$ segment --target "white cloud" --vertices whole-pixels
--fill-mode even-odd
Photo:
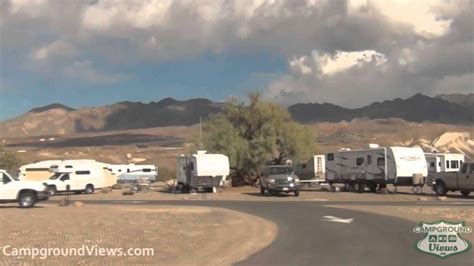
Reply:
[[[33,53],[33,58],[36,60],[53,60],[59,58],[64,58],[73,57],[77,55],[77,51],[75,47],[71,44],[68,42],[61,40],[57,40],[52,43],[35,50]]]
[[[400,0],[356,0],[349,2],[349,13],[360,14],[359,11],[368,7],[369,6],[377,8],[381,13],[381,14],[394,21],[407,24],[414,28],[416,32],[426,37],[438,37],[445,34],[449,29],[451,21],[450,19],[441,19],[437,11],[440,9],[457,4],[455,3],[448,4],[449,1],[439,0],[422,1]]]
[[[95,67],[92,62],[85,60],[87,61],[76,61],[69,65],[64,68],[63,71],[64,75],[70,78],[78,80],[87,81],[94,83],[115,83],[127,79],[127,77],[123,75],[115,74],[109,74]]]
[[[448,89],[457,86],[465,88],[472,76],[473,11],[472,0],[442,0],[422,1],[394,0],[353,0],[347,1],[312,0],[298,1],[258,0],[147,0],[141,1],[119,0],[75,1],[33,0],[0,1],[0,33],[2,37],[2,47],[9,51],[10,62],[20,62],[41,73],[59,73],[67,78],[92,82],[119,82],[124,76],[113,72],[117,65],[138,64],[145,62],[159,63],[208,54],[260,52],[288,59],[288,72],[271,82],[267,91],[270,97],[284,102],[299,101],[338,101],[341,95],[353,97],[344,101],[351,105],[369,102],[375,99]]]

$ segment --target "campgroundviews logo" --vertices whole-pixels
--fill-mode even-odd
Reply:
[[[424,238],[417,242],[416,247],[419,251],[434,255],[442,258],[461,253],[470,249],[471,247],[471,243],[460,236],[461,233],[472,233],[472,228],[464,223],[465,222],[454,223],[442,221],[431,223],[421,222],[412,230],[416,233],[421,233],[426,234]]]

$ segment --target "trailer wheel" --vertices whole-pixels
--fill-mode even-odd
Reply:
[[[438,196],[445,196],[447,193],[447,189],[444,183],[440,182],[439,182],[437,183],[436,184],[434,188],[435,192]]]
[[[370,182],[369,187],[371,193],[376,193],[377,191],[377,184],[375,183],[371,183]]]
[[[464,197],[468,197],[470,193],[470,191],[461,191],[461,193]]]
[[[85,189],[84,192],[86,194],[92,194],[94,191],[94,186],[90,184],[88,184]]]
[[[357,193],[362,193],[364,192],[364,188],[365,184],[361,183],[358,183],[354,184],[354,186],[355,191],[359,192]]]

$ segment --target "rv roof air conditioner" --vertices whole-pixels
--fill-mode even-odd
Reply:
[[[375,149],[380,147],[379,144],[371,143],[369,145],[368,143],[368,148],[371,149]]]

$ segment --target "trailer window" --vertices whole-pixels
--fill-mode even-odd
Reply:
[[[431,162],[430,165],[431,168],[434,168],[435,167],[435,163],[433,162]]]
[[[66,165],[65,168],[73,168],[73,166],[71,165]]]
[[[446,162],[446,168],[449,169],[450,168],[449,161],[448,159]]]
[[[456,169],[460,167],[459,166],[458,161],[452,160],[451,163],[451,168],[454,169],[452,168]]]
[[[145,172],[151,172],[151,169],[150,168],[146,168],[141,171]]]
[[[327,156],[327,160],[329,161],[333,161],[334,159],[334,154],[333,153],[329,153]]]
[[[363,164],[364,162],[364,158],[362,157],[360,157],[356,159],[356,163],[358,167],[359,166]]]
[[[76,171],[75,174],[78,175],[89,175],[92,173],[89,171]]]
[[[192,161],[190,164],[190,170],[193,171],[194,169],[194,164]]]
[[[461,173],[465,174],[463,173],[467,173],[468,164],[464,164],[462,167],[461,172]]]
[[[385,166],[385,158],[381,157],[380,156],[377,160],[377,165],[380,166]]]
[[[367,157],[367,164],[370,165],[372,164],[372,157],[373,156],[369,155]]]

